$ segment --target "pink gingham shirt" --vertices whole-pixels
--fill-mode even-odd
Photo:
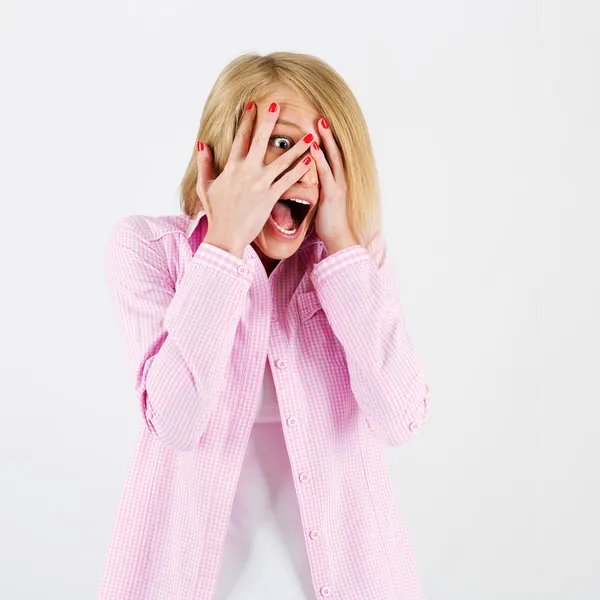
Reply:
[[[143,422],[110,538],[97,600],[213,600],[238,479],[259,404],[265,361],[270,361],[285,440],[298,501],[314,597],[347,600],[422,600],[416,565],[381,445],[399,446],[419,432],[427,416],[428,384],[406,326],[382,235],[367,249],[359,244],[329,254],[313,230],[293,255],[279,263],[269,277],[251,244],[246,246],[242,259],[203,241],[208,226],[204,210],[195,220],[185,216],[129,216],[120,220],[110,234],[107,247],[107,277],[123,334]],[[269,556],[264,556],[264,570],[269,573]],[[286,598],[285,588],[277,595]]]

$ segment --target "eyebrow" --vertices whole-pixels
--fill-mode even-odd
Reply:
[[[277,119],[279,120],[275,123],[277,124],[290,126],[295,128],[299,130],[299,131],[303,131],[302,130],[296,123],[282,119]]]

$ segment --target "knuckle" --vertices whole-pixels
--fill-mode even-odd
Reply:
[[[243,186],[249,190],[251,195],[255,196],[259,195],[264,192],[265,187],[263,181],[260,179],[249,182],[248,186]]]
[[[277,159],[277,168],[282,170],[287,169],[292,165],[294,160],[292,156],[287,153]]]
[[[257,132],[255,135],[253,140],[252,141],[252,145],[255,147],[261,144],[262,144],[263,138],[263,136],[259,133]]]
[[[272,182],[266,171],[265,170],[254,179],[254,186],[256,190],[264,190],[269,188]]]

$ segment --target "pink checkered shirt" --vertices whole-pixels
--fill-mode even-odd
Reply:
[[[185,216],[129,216],[120,220],[110,234],[107,247],[107,277],[126,347],[143,422],[108,546],[97,600],[209,600],[213,599],[238,477],[257,410],[267,355],[272,369],[281,419],[302,521],[315,598],[346,600],[422,600],[417,568],[381,445],[397,446],[411,440],[421,428],[427,415],[428,385],[405,323],[382,235],[367,249],[359,244],[328,254],[322,241],[312,231],[292,256],[280,262],[269,277],[254,249],[247,245],[242,259],[203,241],[208,222],[202,210],[195,220]],[[268,573],[270,557],[264,556],[264,567]],[[284,588],[277,597],[287,598]]]

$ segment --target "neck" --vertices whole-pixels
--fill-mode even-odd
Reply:
[[[280,261],[279,259],[274,259],[265,255],[257,245],[253,241],[251,244],[254,249],[259,257],[263,265],[268,277],[270,275]]]

